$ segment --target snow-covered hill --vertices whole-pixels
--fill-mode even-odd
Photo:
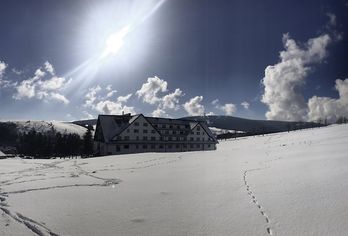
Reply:
[[[303,130],[253,137],[246,137],[229,141],[221,141],[216,151],[176,153],[149,153],[101,157],[89,159],[67,160],[30,160],[12,159],[0,160],[0,235],[159,235],[345,235],[348,231],[348,199],[348,125],[337,125],[320,128]]]
[[[2,123],[15,124],[17,128],[17,131],[21,133],[26,133],[33,129],[34,129],[38,132],[47,132],[51,130],[53,127],[57,132],[64,133],[75,133],[80,135],[81,137],[85,133],[87,129],[83,127],[69,122],[49,121],[33,121],[29,120],[27,121],[2,121]]]

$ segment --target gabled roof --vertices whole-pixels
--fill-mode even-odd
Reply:
[[[102,132],[104,137],[104,141],[107,142],[120,132],[122,132],[125,128],[129,126],[129,122],[133,117],[129,115],[120,115],[122,116],[114,115],[99,115],[98,117],[99,123],[102,129]]]

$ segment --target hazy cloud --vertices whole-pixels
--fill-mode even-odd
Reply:
[[[219,108],[224,111],[226,115],[231,115],[237,111],[235,110],[237,110],[235,105],[231,103],[227,103],[225,104]]]
[[[0,80],[4,74],[7,67],[7,64],[5,62],[1,61],[0,62]]]
[[[245,109],[249,109],[250,105],[247,101],[245,101],[241,103],[241,106],[245,107],[243,108]]]

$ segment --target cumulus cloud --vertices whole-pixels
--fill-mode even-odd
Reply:
[[[156,77],[152,77],[148,78],[147,82],[142,85],[141,89],[135,93],[139,96],[138,97],[143,99],[143,102],[150,104],[154,104],[161,101],[161,98],[158,97],[158,93],[161,92],[166,92],[167,90],[167,82],[155,76]]]
[[[201,103],[203,100],[203,96],[197,96],[193,98],[192,98],[184,104],[184,108],[189,115],[196,116],[200,116],[204,114],[205,109],[203,105]]]
[[[0,80],[2,78],[4,74],[7,67],[7,64],[5,62],[1,61],[0,62]]]
[[[235,104],[231,103],[227,103],[223,105],[220,105],[220,103],[219,99],[214,99],[216,100],[213,100],[211,104],[214,105],[215,108],[222,111],[227,115],[231,115],[236,112],[237,109]]]
[[[126,103],[132,95],[131,93],[127,95],[123,96],[119,96],[116,100],[112,100],[108,99],[108,95],[106,98],[102,96],[98,96],[103,90],[98,84],[97,86],[90,88],[85,96],[85,101],[84,106],[92,109],[100,113],[105,114],[111,114],[113,115],[118,114],[122,114],[122,112],[129,113],[135,113],[135,111],[134,107],[127,106],[123,103]],[[104,92],[107,91],[112,91],[111,86],[107,86]]]
[[[177,88],[174,92],[166,95],[161,99],[162,101],[162,105],[163,109],[171,109],[178,110],[179,108],[179,104],[178,106],[179,100],[179,99],[183,94],[183,92],[179,89]]]
[[[125,96],[120,96],[117,98],[117,102],[121,103],[124,102],[124,103],[128,101],[128,100],[132,95],[132,93],[129,94]]]
[[[228,103],[224,105],[219,108],[224,111],[226,115],[231,115],[236,112],[236,107],[235,105],[231,103]]]
[[[342,80],[338,79],[334,82],[336,83],[335,88],[339,94],[339,98],[337,99],[326,97],[322,97],[314,96],[308,100],[308,106],[309,110],[308,115],[308,119],[311,121],[316,121],[320,119],[322,120],[326,119],[330,122],[334,122],[340,117],[348,117],[348,79]]]
[[[140,99],[141,97],[144,102],[152,105],[156,104],[157,107],[152,113],[155,117],[164,116],[168,117],[167,110],[177,110],[180,108],[179,103],[179,98],[185,95],[180,88],[176,88],[174,92],[164,95],[160,95],[160,93],[168,92],[167,88],[168,84],[166,81],[159,78],[157,76],[149,78],[136,93]]]
[[[247,101],[243,101],[241,104],[242,107],[244,107],[244,109],[249,109],[250,105]]]
[[[165,110],[161,109],[162,108],[158,108],[152,112],[152,116],[155,117],[168,117],[168,115]]]
[[[265,70],[265,76],[262,81],[264,88],[264,92],[261,101],[267,105],[269,109],[266,114],[267,119],[276,120],[285,120],[289,121],[306,120],[308,109],[307,104],[301,93],[301,89],[305,83],[305,79],[315,63],[321,63],[328,53],[327,47],[331,41],[330,35],[326,34],[321,35],[315,38],[309,39],[302,47],[290,38],[289,34],[285,34],[283,37],[284,50],[280,52],[280,62],[272,66],[268,66]]]
[[[12,84],[16,91],[16,92],[13,96],[14,99],[19,100],[27,98],[33,98],[47,100],[54,100],[68,105],[69,101],[60,91],[71,81],[63,77],[56,76],[54,72],[54,68],[49,62],[45,62],[43,66],[37,69],[32,77],[28,79],[24,80],[17,84],[17,83]]]

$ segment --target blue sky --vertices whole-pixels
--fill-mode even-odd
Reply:
[[[0,13],[1,28],[0,47],[0,119],[73,120],[94,117],[101,113],[118,114],[123,111],[148,115],[176,117],[205,114],[223,114],[258,119],[295,120],[315,120],[322,117],[333,120],[342,115],[348,116],[348,68],[347,64],[348,46],[347,34],[348,10],[348,1],[221,1],[154,1],[95,1],[82,0],[70,1],[37,0],[23,1],[3,0],[1,4]]]

